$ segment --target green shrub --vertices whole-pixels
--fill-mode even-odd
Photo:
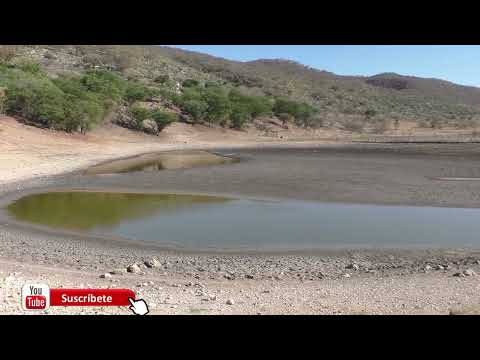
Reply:
[[[24,71],[35,75],[38,74],[42,73],[42,71],[40,66],[38,63],[28,62],[24,62],[20,64],[19,63],[18,68]]]
[[[183,81],[182,86],[186,88],[191,87],[195,87],[199,85],[199,82],[197,80],[191,79],[187,79]]]
[[[85,132],[102,119],[108,111],[125,96],[126,82],[115,75],[107,72],[91,72],[81,76],[62,76],[53,80],[48,78],[37,64],[24,63],[16,66],[0,66],[0,87],[5,87],[7,96],[6,103],[7,112],[19,115],[29,120],[50,128],[67,131],[80,131]]]
[[[288,114],[292,116],[297,124],[304,125],[310,122],[311,117],[317,113],[317,109],[306,103],[301,103],[294,101],[286,99],[277,98],[275,101],[275,104],[273,108],[274,113],[278,116],[281,114]],[[286,115],[281,115],[284,117]]]
[[[108,98],[118,101],[122,99],[125,93],[127,86],[127,82],[116,75],[112,72],[104,70],[95,70],[87,72],[81,79],[81,82],[87,91],[93,92]]]
[[[198,100],[192,99],[181,103],[183,109],[187,112],[197,121],[202,119],[206,113],[208,109],[208,104],[202,100]]]
[[[132,107],[128,110],[135,119],[137,123],[137,126],[140,127],[142,122],[150,117],[151,111],[148,109],[147,109],[140,107]]]
[[[150,90],[145,87],[145,86],[138,84],[129,84],[126,89],[124,97],[126,101],[130,102],[131,103],[137,101],[143,101],[145,100],[152,95]]]
[[[157,124],[159,131],[163,130],[166,126],[177,121],[178,120],[178,116],[176,114],[169,112],[158,110],[156,110],[151,112],[150,116]]]
[[[223,88],[219,87],[210,87],[202,91],[202,96],[206,104],[209,104],[205,114],[206,120],[215,123],[219,123],[229,118],[231,108],[230,103],[228,96],[226,92]]]
[[[168,125],[178,120],[177,115],[173,113],[157,109],[153,110],[147,109],[140,107],[130,107],[129,111],[137,123],[137,128],[140,129],[143,121],[147,119],[151,119],[155,121],[160,131]]]
[[[236,108],[232,113],[230,117],[230,118],[232,122],[232,127],[236,129],[240,129],[244,127],[251,119],[251,115],[250,114],[246,109],[240,108]]]

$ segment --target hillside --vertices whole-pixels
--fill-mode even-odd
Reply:
[[[20,78],[26,82],[36,82],[42,73],[40,90],[50,86],[59,99],[64,96],[66,104],[81,95],[84,102],[77,105],[81,110],[87,103],[91,112],[78,114],[78,118],[89,124],[99,122],[114,111],[118,116],[113,116],[122,126],[156,133],[173,121],[206,122],[239,129],[253,124],[255,119],[263,116],[280,119],[286,127],[290,123],[297,126],[337,128],[355,132],[381,132],[398,127],[400,122],[415,122],[419,127],[439,129],[443,127],[474,128],[480,119],[480,88],[457,85],[440,79],[427,79],[390,73],[379,74],[371,77],[341,76],[307,67],[293,61],[278,59],[261,59],[249,62],[233,61],[175,48],[156,46],[101,46],[97,45],[61,46],[35,46],[0,47],[0,62],[4,64],[0,79],[0,85],[10,97],[4,101],[7,113],[51,126],[71,131],[80,125],[80,120],[69,126],[65,125],[67,114],[76,113],[66,105],[58,121],[51,122],[38,112],[26,112],[19,103],[19,95],[12,101],[11,94]],[[98,71],[104,71],[101,81],[114,81],[117,98],[85,84],[99,81]],[[33,76],[25,69],[24,63],[39,64],[40,68]]]

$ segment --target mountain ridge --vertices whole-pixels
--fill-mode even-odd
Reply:
[[[307,66],[291,59],[259,59],[242,62],[170,46],[143,45],[18,45],[19,61],[27,60],[37,62],[52,76],[61,76],[65,73],[81,73],[93,68],[111,69],[130,81],[172,92],[181,91],[184,81],[192,80],[204,87],[211,83],[230,89],[238,89],[245,94],[290,100],[308,104],[316,109],[321,126],[338,125],[343,126],[353,121],[358,123],[383,122],[397,119],[416,122],[427,127],[448,125],[464,127],[480,121],[480,88],[456,84],[447,80],[398,74],[394,72],[381,72],[373,76],[341,75]],[[167,79],[161,83],[157,82],[159,78]]]

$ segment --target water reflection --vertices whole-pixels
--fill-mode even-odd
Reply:
[[[147,154],[130,158],[115,160],[107,163],[101,164],[91,167],[85,171],[85,175],[91,175],[115,173],[125,173],[143,171],[157,171],[169,169],[177,169],[216,165],[232,163],[238,161],[237,159],[223,156],[203,151],[170,151],[166,152]]]
[[[130,221],[151,216],[179,212],[183,209],[190,208],[200,205],[206,206],[210,204],[223,203],[230,200],[226,198],[209,196],[189,195],[163,194],[119,193],[88,192],[51,192],[26,196],[9,205],[7,210],[18,220],[55,227],[77,230],[90,230],[100,227],[111,227],[126,221]]]

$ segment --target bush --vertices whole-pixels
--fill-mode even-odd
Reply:
[[[208,109],[208,104],[205,102],[201,100],[197,100],[191,99],[193,100],[188,100],[182,103],[182,108],[187,112],[193,117],[195,121],[201,120],[204,116],[206,113]]]
[[[191,79],[187,79],[183,81],[182,86],[186,88],[191,87],[195,87],[199,85],[199,82],[197,80]]]
[[[297,124],[303,126],[307,126],[311,122],[311,118],[316,114],[317,110],[313,107],[308,104],[285,99],[280,99],[276,99],[275,104],[273,108],[274,113],[278,116],[281,114],[287,114],[292,116]],[[285,118],[287,115],[281,115]]]
[[[243,128],[252,118],[252,116],[250,110],[249,110],[247,105],[240,102],[236,102],[232,104],[232,105],[230,118],[232,123],[232,128],[239,129]]]
[[[132,107],[128,110],[137,123],[137,128],[140,128],[142,122],[150,117],[151,111],[148,109],[143,108],[139,107]]]
[[[140,129],[144,120],[148,119],[152,119],[157,125],[160,131],[168,125],[178,120],[176,114],[164,111],[158,109],[152,110],[139,107],[132,107],[128,110],[132,116],[136,121],[137,125],[137,129]]]
[[[20,69],[26,72],[33,74],[38,74],[42,73],[42,71],[40,66],[38,63],[28,62],[24,62],[16,66]]]
[[[65,114],[65,98],[64,93],[49,80],[45,78],[35,76],[17,69],[4,73],[0,80],[1,85],[7,87],[7,111],[16,114],[18,114],[27,119],[35,121],[45,126],[62,129],[66,119]]]
[[[82,76],[62,76],[53,80],[48,78],[37,64],[29,63],[24,63],[16,66],[0,66],[0,87],[5,87],[7,96],[6,103],[7,112],[19,115],[29,120],[50,128],[67,131],[74,131],[79,130],[84,133],[105,116],[106,112],[124,98],[127,83],[110,72],[90,72]]]
[[[127,82],[118,76],[113,73],[109,71],[103,70],[94,70],[88,72],[81,78],[81,82],[84,87],[86,91],[89,91],[117,101],[120,101],[123,97],[127,87]]]
[[[176,114],[169,112],[158,110],[154,110],[156,111],[151,112],[150,116],[157,124],[159,131],[163,130],[166,126],[177,121],[178,120],[178,116]]]
[[[130,84],[132,85],[128,85],[127,89],[126,89],[124,97],[126,101],[132,103],[136,101],[143,101],[147,99],[147,98],[151,96],[151,91],[144,86],[139,84]]]
[[[208,105],[205,115],[207,121],[215,123],[219,123],[229,118],[231,108],[228,96],[226,92],[223,88],[219,87],[210,87],[202,91],[202,96],[204,100]]]

